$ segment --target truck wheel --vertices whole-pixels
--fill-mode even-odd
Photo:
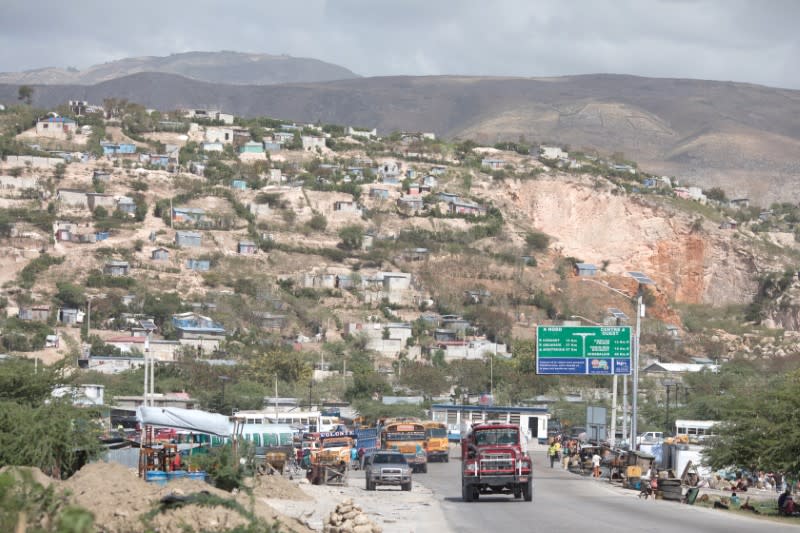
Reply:
[[[522,491],[524,499],[527,503],[532,501],[533,491],[533,485],[532,480],[530,480],[523,486]]]
[[[365,478],[365,490],[370,491],[371,489],[371,484],[369,478],[367,478],[369,477]]]
[[[405,483],[401,485],[401,487],[403,491],[411,491],[412,489],[412,482],[409,481],[408,483]]]
[[[427,473],[428,469],[427,467],[427,463],[426,463],[421,466],[421,472],[423,473]]]
[[[444,456],[444,462],[447,463],[449,462],[449,454]]]
[[[464,484],[462,484],[462,497],[463,501],[468,502],[472,502],[473,500],[473,490],[471,486]]]
[[[513,491],[513,495],[515,499],[519,499],[522,498],[522,490],[520,486],[515,486]]]

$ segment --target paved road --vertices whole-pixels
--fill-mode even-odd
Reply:
[[[428,473],[415,476],[416,480],[432,490],[435,498],[439,501],[449,528],[456,532],[522,531],[527,532],[664,532],[672,533],[679,532],[760,533],[776,531],[799,531],[800,525],[777,523],[732,513],[659,500],[642,500],[637,497],[638,492],[611,486],[606,482],[596,481],[557,469],[550,469],[542,453],[534,452],[535,485],[533,503],[506,497],[482,497],[475,503],[462,503],[460,487],[460,461],[452,459],[450,463],[430,463]]]

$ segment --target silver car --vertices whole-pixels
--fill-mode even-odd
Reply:
[[[378,451],[365,458],[365,468],[366,490],[376,490],[377,485],[399,485],[405,491],[410,491],[412,487],[412,469],[408,464],[402,453],[391,451]]]

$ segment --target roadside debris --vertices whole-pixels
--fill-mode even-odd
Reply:
[[[352,499],[346,499],[336,506],[334,511],[330,513],[324,522],[323,533],[382,533],[382,528],[371,521],[363,512],[360,506],[353,503]]]

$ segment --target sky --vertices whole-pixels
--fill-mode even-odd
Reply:
[[[363,76],[455,74],[534,77],[602,73],[747,82],[800,90],[800,30],[800,2],[789,0],[299,0],[264,1],[138,0],[131,2],[40,0],[0,0],[0,73],[51,66],[80,68],[127,57],[185,52],[227,50],[309,57],[341,65]]]

